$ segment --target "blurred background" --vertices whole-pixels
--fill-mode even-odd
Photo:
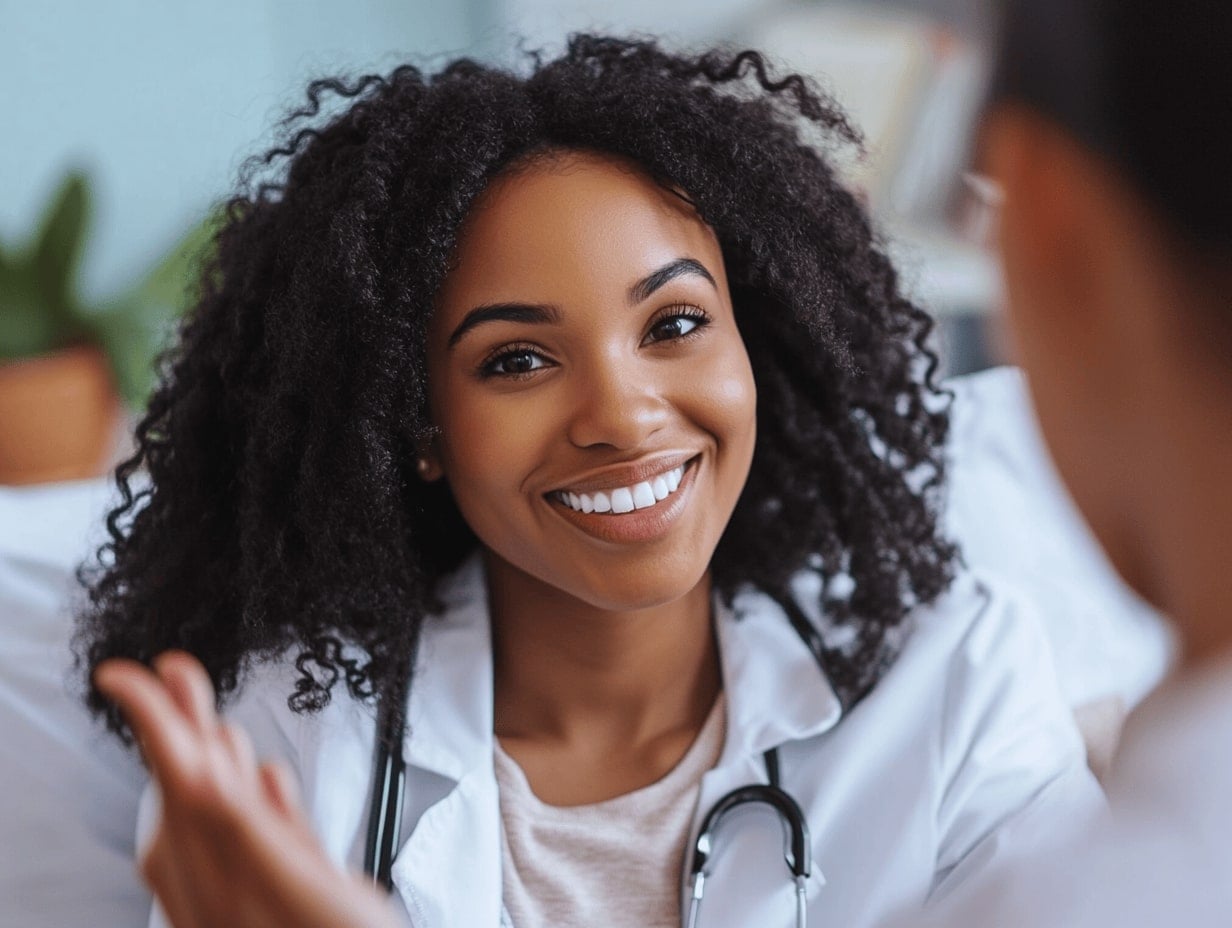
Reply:
[[[0,483],[27,483],[87,476],[120,453],[125,430],[152,384],[151,358],[174,325],[195,254],[207,238],[210,211],[232,188],[241,160],[264,149],[278,116],[301,99],[306,81],[325,74],[387,71],[405,59],[429,66],[458,55],[513,62],[519,47],[552,49],[574,29],[652,33],[684,47],[717,42],[762,47],[785,66],[811,74],[843,104],[867,136],[867,152],[842,165],[850,181],[868,201],[913,295],[940,318],[939,346],[948,373],[978,370],[1004,355],[995,323],[999,289],[995,262],[955,229],[964,191],[951,188],[966,153],[987,57],[986,4],[978,0],[583,0],[360,0],[344,5],[307,0],[216,0],[209,4],[123,0],[98,5],[80,0],[0,1],[0,153]]]
[[[844,105],[867,138],[866,153],[841,165],[851,185],[865,198],[912,296],[935,314],[945,374],[968,373],[1009,358],[999,327],[1000,288],[996,264],[979,242],[990,215],[977,187],[960,183],[991,41],[984,0],[357,0],[218,0],[194,4],[171,0],[0,0],[0,399],[0,743],[7,787],[0,791],[0,834],[21,836],[0,844],[0,866],[19,908],[48,912],[44,924],[132,924],[145,918],[149,901],[132,878],[132,822],[143,777],[136,759],[99,733],[65,684],[75,596],[74,567],[103,539],[102,513],[115,502],[113,486],[94,476],[123,453],[130,427],[152,384],[152,357],[173,330],[213,209],[233,188],[241,161],[268,148],[272,127],[316,76],[389,70],[407,60],[429,68],[457,55],[512,62],[519,47],[552,49],[574,30],[652,33],[682,47],[717,42],[760,47],[785,66],[812,75]],[[996,369],[953,382],[952,477],[944,524],[975,570],[1036,606],[1054,650],[1063,691],[1083,729],[1094,770],[1101,770],[1116,740],[1120,716],[1160,679],[1173,652],[1167,625],[1118,580],[1079,518],[1045,455],[1018,372]],[[91,870],[118,893],[108,914],[99,914],[99,899],[63,890]]]

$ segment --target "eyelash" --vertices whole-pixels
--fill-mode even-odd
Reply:
[[[512,380],[522,380],[533,375],[538,368],[527,371],[515,372],[503,372],[497,369],[500,364],[512,358],[524,355],[532,355],[543,358],[541,350],[534,345],[523,343],[516,343],[499,348],[482,361],[478,369],[478,374],[481,379],[501,378]]]
[[[668,339],[661,339],[655,341],[679,341],[691,338],[701,333],[712,321],[710,315],[700,307],[689,304],[680,304],[669,308],[651,323],[648,334],[664,323],[676,319],[683,318],[695,323],[694,327],[689,331]]]
[[[532,376],[545,365],[525,371],[511,372],[498,370],[500,364],[518,356],[529,355],[544,359],[543,351],[532,343],[515,343],[497,348],[480,363],[477,373],[481,380],[499,378],[509,380],[523,380]],[[687,340],[699,335],[712,321],[710,315],[701,308],[688,303],[670,307],[650,324],[646,338],[659,326],[674,319],[684,318],[695,324],[688,332],[666,338],[651,340],[650,344]]]

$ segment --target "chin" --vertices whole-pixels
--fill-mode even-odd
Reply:
[[[550,582],[564,593],[582,601],[595,608],[615,612],[634,612],[667,605],[689,595],[707,578],[709,559],[666,555],[655,557],[613,560],[608,563],[581,565],[577,571],[570,571],[571,576],[558,578],[559,582]]]

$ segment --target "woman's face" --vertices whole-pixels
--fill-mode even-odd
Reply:
[[[704,575],[748,476],[755,440],[755,388],[747,353],[736,326],[718,241],[689,205],[629,163],[597,154],[559,153],[500,177],[484,192],[462,230],[454,266],[442,287],[429,332],[429,376],[432,417],[440,433],[428,456],[433,471],[443,473],[468,524],[493,557],[531,578],[598,608],[626,610],[667,603],[692,590]]]

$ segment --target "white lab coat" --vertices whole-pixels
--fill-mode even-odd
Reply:
[[[965,575],[935,605],[915,612],[912,632],[899,659],[869,696],[844,718],[834,692],[777,604],[758,592],[745,593],[715,617],[728,714],[726,743],[717,766],[704,776],[695,824],[720,796],[739,785],[767,781],[762,752],[779,746],[783,786],[805,810],[811,832],[815,871],[808,890],[810,926],[871,927],[893,912],[937,897],[1010,852],[1037,848],[1102,807],[1102,798],[1085,765],[1083,747],[1059,691],[1043,635],[1029,612]],[[491,644],[482,569],[476,558],[445,589],[446,612],[426,626],[403,750],[409,769],[402,843],[392,871],[397,896],[416,928],[477,928],[501,925],[501,823],[494,772]],[[328,854],[356,870],[363,860],[374,753],[374,712],[337,689],[330,705],[317,716],[296,716],[285,704],[297,671],[287,662],[259,667],[227,714],[249,729],[262,755],[282,757],[300,777],[306,806]],[[794,895],[783,857],[782,830],[770,814],[755,807],[728,820],[718,834],[700,925],[770,928],[794,925]],[[146,800],[143,817],[148,828],[154,804]]]

